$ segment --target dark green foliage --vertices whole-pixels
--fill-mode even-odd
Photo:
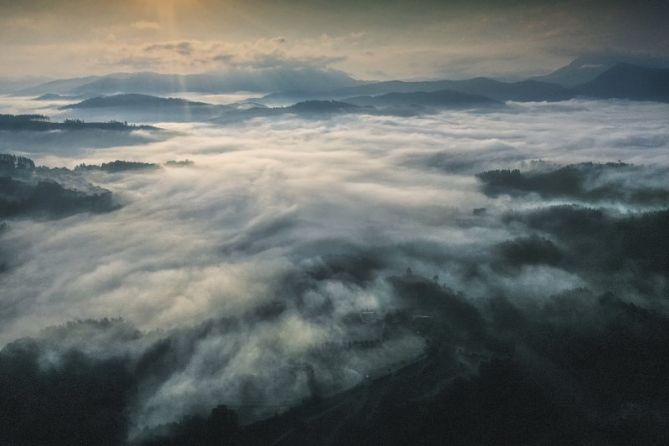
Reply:
[[[509,219],[522,221],[531,227],[551,235],[567,248],[572,269],[576,271],[587,271],[603,273],[630,272],[641,279],[653,274],[669,275],[669,210],[642,213],[638,215],[624,216],[610,215],[601,210],[571,206],[554,206],[527,214],[510,216]]]
[[[23,157],[10,154],[0,154],[0,171],[28,170],[27,171],[35,169],[35,164],[31,159]]]
[[[44,167],[35,167],[35,163],[31,159],[9,154],[0,154],[0,217],[8,218],[29,216],[38,217],[61,218],[81,212],[92,212],[96,213],[112,211],[118,207],[114,202],[110,191],[90,185],[84,190],[79,190],[68,187],[59,183],[73,172],[66,169],[51,169]]]
[[[622,163],[608,163],[604,164],[582,163],[556,168],[540,169],[523,172],[517,169],[511,170],[494,170],[481,173],[476,176],[483,182],[483,191],[487,196],[495,197],[503,194],[520,195],[535,193],[544,198],[563,198],[590,202],[609,201],[643,205],[665,205],[669,203],[669,187],[663,184],[648,184],[643,182],[635,186],[633,182],[625,182],[626,178],[632,180],[644,173],[644,168]]]
[[[322,445],[324,439],[339,445],[381,444],[386,445],[507,445],[580,444],[613,445],[642,444],[658,445],[667,440],[666,421],[669,410],[669,386],[665,378],[669,370],[669,321],[666,317],[634,305],[624,303],[609,294],[597,297],[585,292],[555,296],[538,308],[521,308],[500,297],[474,305],[429,281],[414,277],[393,279],[399,295],[413,305],[418,299],[422,311],[433,315],[435,328],[425,333],[432,347],[426,357],[391,374],[371,380],[345,393],[296,407],[281,415],[238,429],[220,429],[235,434],[224,438],[221,444],[240,444]],[[190,418],[163,428],[167,431],[142,444],[209,444],[206,439],[215,417]],[[472,373],[464,372],[461,365],[472,361],[479,364]],[[218,421],[218,426],[230,426],[227,421]],[[437,329],[444,323],[449,329]]]
[[[548,239],[536,236],[532,236],[504,242],[497,246],[496,250],[500,257],[500,266],[505,267],[517,267],[525,265],[558,265],[563,258],[563,254],[557,246]]]
[[[164,433],[155,435],[140,444],[144,446],[226,446],[239,444],[242,438],[236,413],[224,406],[219,406],[211,410],[208,417],[191,416],[180,421],[163,427]]]
[[[113,202],[111,192],[100,188],[94,193],[85,193],[80,191],[67,189],[54,181],[40,181],[35,184],[7,177],[0,177],[0,217],[14,217],[27,215],[38,216],[63,217],[81,212],[107,212],[116,208]]]
[[[361,108],[356,105],[343,102],[324,100],[311,100],[297,103],[285,109],[287,111],[299,113],[330,113],[353,112],[357,111]]]
[[[37,342],[25,339],[6,346],[0,353],[0,444],[19,446],[50,445],[104,445],[115,446],[124,443],[128,426],[127,408],[129,397],[134,391],[134,383],[123,359],[95,360],[75,351],[65,354],[57,364],[47,365],[40,363],[40,350]]]
[[[71,130],[71,131],[91,129],[99,130],[128,131],[143,129],[155,130],[155,127],[143,125],[139,126],[135,125],[130,125],[125,122],[112,121],[108,122],[85,122],[81,120],[68,119],[61,123],[57,122],[51,122],[47,117],[40,115],[0,115],[0,131],[38,131],[61,130]]]
[[[79,109],[102,108],[118,107],[131,108],[139,107],[144,108],[166,108],[201,107],[210,106],[211,104],[186,100],[177,98],[166,98],[142,94],[118,94],[120,95],[103,96],[87,99],[78,103],[64,106],[60,109]]]

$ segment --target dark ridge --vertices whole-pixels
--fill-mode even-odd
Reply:
[[[380,339],[353,339],[345,345],[350,349],[376,348],[389,333],[411,333],[426,340],[424,354],[395,366],[371,372],[356,387],[333,395],[319,394],[319,376],[308,363],[301,368],[314,388],[310,397],[287,406],[265,401],[277,414],[244,426],[236,415],[245,408],[219,404],[166,425],[144,429],[132,445],[322,445],[324,438],[336,445],[382,444],[387,445],[496,445],[589,444],[597,445],[666,444],[669,409],[669,317],[649,302],[634,304],[622,301],[613,294],[582,289],[552,296],[539,295],[530,305],[513,302],[501,295],[476,300],[413,272],[384,278],[396,302],[395,312],[348,321],[350,325],[380,324],[385,332]],[[69,339],[99,338],[131,343],[143,335],[118,321],[73,323],[45,333],[44,337],[13,342],[0,350],[0,416],[5,428],[0,430],[0,443],[15,445],[125,444],[130,427],[129,410],[147,386],[155,386],[188,363],[182,352],[194,348],[210,334],[221,335],[244,324],[280,318],[288,308],[280,299],[242,320],[215,320],[164,335],[132,359],[120,354],[105,358],[75,350],[62,352],[57,363],[43,363]],[[608,217],[599,211],[570,208],[551,208],[512,217],[518,222],[552,237],[532,237],[501,245],[497,253],[521,264],[564,262],[571,263],[578,254],[583,260],[575,266],[582,272],[601,253],[597,246],[581,246],[599,230],[598,244],[627,239],[625,250],[611,254],[640,263],[642,269],[628,269],[642,278],[647,264],[666,258],[667,211],[631,217]],[[383,268],[383,255],[336,256],[300,275],[304,281],[318,283],[333,277],[352,284],[365,284]],[[325,348],[323,356],[337,356]]]
[[[315,100],[310,100],[297,103],[291,106],[285,108],[285,110],[300,113],[341,113],[358,111],[361,108],[356,105],[337,101]]]
[[[433,92],[389,93],[377,96],[361,96],[348,98],[344,101],[361,106],[381,106],[386,107],[390,106],[401,107],[461,107],[487,105],[499,105],[500,102],[486,97],[446,90],[441,90]]]
[[[508,221],[519,221],[548,235],[563,247],[562,253],[569,257],[565,259],[566,268],[576,272],[580,271],[604,276],[603,281],[612,274],[623,274],[618,278],[624,281],[626,277],[637,278],[631,281],[642,289],[647,288],[649,278],[655,275],[669,278],[669,210],[653,211],[630,216],[620,215],[611,215],[599,209],[584,208],[577,206],[553,206],[524,214],[512,215],[508,217]]]
[[[114,202],[110,191],[80,181],[73,183],[85,189],[81,190],[67,185],[75,173],[67,169],[36,167],[34,161],[28,158],[9,154],[0,154],[0,217],[8,218],[29,216],[34,217],[62,218],[81,212],[88,212],[99,213],[112,211],[119,207]]]
[[[35,169],[35,165],[34,161],[28,158],[14,155],[12,154],[0,154],[0,171],[13,171],[17,170],[26,171],[31,171]]]
[[[628,53],[612,52],[595,52],[579,56],[568,64],[546,75],[540,76],[533,78],[536,80],[555,83],[569,88],[577,86],[591,81],[601,74],[620,63],[626,63],[644,67],[665,68],[669,67],[669,60],[665,57],[656,57],[652,56]]]
[[[118,160],[98,165],[90,165],[82,164],[75,167],[75,171],[89,171],[98,170],[112,173],[117,172],[141,170],[154,170],[160,168],[159,164]]]
[[[51,122],[48,117],[40,115],[0,115],[0,131],[39,131],[62,130],[88,130],[92,129],[99,130],[125,131],[142,130],[157,130],[156,127],[144,125],[133,125],[126,122],[111,121],[107,122],[85,122],[81,120],[69,119],[62,122]]]
[[[249,425],[239,426],[233,410],[224,406],[215,407],[209,415],[189,416],[180,421],[145,431],[137,443],[144,445],[322,445],[324,438],[337,445],[381,444],[386,445],[442,445],[639,444],[661,444],[667,440],[666,417],[669,412],[668,360],[669,318],[640,306],[622,302],[610,293],[598,295],[582,290],[548,298],[542,305],[529,308],[518,306],[503,298],[494,298],[475,304],[417,275],[391,279],[399,295],[413,310],[431,315],[421,321],[404,319],[428,339],[430,348],[424,356],[397,369],[371,377],[351,390],[325,398],[310,399],[285,412]]]
[[[277,92],[264,96],[265,100],[273,101],[354,98],[343,100],[361,105],[374,105],[372,97],[414,93],[433,93],[444,90],[478,96],[502,102],[507,101],[531,102],[536,101],[562,101],[581,96],[602,99],[610,99],[615,98],[636,100],[669,101],[669,69],[656,66],[645,66],[629,63],[619,63],[609,58],[602,62],[589,63],[584,59],[578,59],[568,66],[549,76],[516,82],[505,82],[483,77],[461,80],[445,80],[416,82],[394,81],[374,82],[345,88],[317,91],[302,91],[298,90]],[[621,58],[637,62],[636,58]],[[399,101],[401,97],[397,97],[394,101]]]
[[[665,175],[648,168],[618,162],[605,164],[585,163],[556,167],[540,168],[523,172],[517,169],[495,170],[483,172],[476,176],[483,182],[483,192],[487,195],[493,197],[505,194],[510,195],[521,195],[535,193],[544,198],[563,198],[591,202],[609,201],[641,205],[665,205],[669,203],[669,189],[660,179]],[[653,174],[649,179],[643,176],[648,173]]]
[[[104,96],[87,99],[78,103],[66,105],[59,109],[78,109],[101,108],[112,108],[116,107],[131,108],[175,108],[212,106],[203,102],[197,102],[176,98],[166,98],[142,94],[118,94],[120,95]]]
[[[35,340],[26,339],[9,344],[0,351],[0,421],[2,425],[0,432],[0,444],[20,446],[43,445],[97,445],[114,446],[125,444],[129,420],[126,408],[134,391],[133,378],[123,358],[101,360],[89,357],[78,351],[72,351],[66,354],[58,367],[45,369],[40,363],[41,348]]]
[[[333,99],[363,96],[374,96],[395,93],[414,93],[418,92],[431,93],[444,90],[483,97],[497,101],[560,101],[572,98],[574,93],[559,85],[531,80],[516,82],[504,82],[482,77],[465,80],[449,80],[414,82],[395,81],[375,82],[357,86],[317,92],[301,91],[289,91],[275,93],[265,96],[265,100],[318,99]]]
[[[110,191],[98,188],[96,192],[83,192],[66,188],[54,181],[40,181],[35,184],[7,177],[0,177],[0,217],[35,216],[64,217],[82,212],[92,212],[97,213],[110,211],[116,209]]]
[[[621,99],[657,101],[665,102],[669,101],[669,69],[643,67],[625,63],[614,66],[591,81],[574,88],[575,93],[583,96],[604,99],[614,98]]]
[[[511,268],[520,267],[526,265],[560,265],[564,257],[562,251],[548,238],[536,236],[523,237],[513,240],[504,242],[495,247],[495,251],[500,257],[499,267],[504,268]]]

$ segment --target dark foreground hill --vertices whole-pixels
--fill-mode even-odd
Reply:
[[[425,356],[383,375],[370,377],[354,389],[331,397],[315,397],[280,415],[246,426],[239,425],[234,411],[224,406],[217,407],[207,416],[193,416],[146,434],[143,446],[232,445],[382,445],[397,446],[420,445],[551,445],[574,444],[607,445],[640,444],[658,445],[667,440],[666,425],[668,387],[664,375],[669,372],[666,343],[669,339],[669,319],[632,304],[624,303],[611,294],[596,296],[584,291],[553,298],[532,310],[524,309],[503,298],[493,298],[479,306],[429,280],[414,276],[392,278],[393,285],[404,298],[412,300],[434,317],[420,322],[415,319],[402,322],[428,337],[430,346]],[[656,225],[667,219],[658,215]]]

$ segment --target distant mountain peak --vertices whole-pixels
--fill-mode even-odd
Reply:
[[[574,89],[577,94],[588,97],[599,98],[611,98],[637,100],[647,100],[665,102],[669,102],[669,69],[644,67],[624,62],[616,64],[592,80],[579,86]]]
[[[624,63],[649,68],[665,68],[669,67],[669,58],[664,58],[648,56],[608,52],[599,52],[578,56],[568,64],[546,75],[540,76],[533,78],[536,80],[555,83],[567,87],[574,87],[591,81],[601,74],[618,64]]]
[[[336,69],[298,68],[280,68],[261,70],[240,70],[218,73],[184,74],[168,74],[148,72],[119,73],[107,75],[58,80],[21,90],[17,95],[34,96],[50,93],[64,95],[77,95],[96,96],[125,93],[138,93],[163,95],[187,92],[210,93],[228,93],[242,91],[267,92],[299,89],[314,91],[329,88],[340,88],[358,85],[363,83]]]

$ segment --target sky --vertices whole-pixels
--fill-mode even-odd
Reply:
[[[461,78],[479,75],[514,77],[546,73],[585,53],[597,51],[617,51],[666,56],[669,52],[669,4],[665,1],[429,1],[275,0],[120,0],[112,2],[97,0],[0,0],[0,77],[46,76],[57,77],[136,71],[183,72],[221,71],[233,68],[258,69],[285,66],[305,66],[342,70],[360,79],[402,79]]]

